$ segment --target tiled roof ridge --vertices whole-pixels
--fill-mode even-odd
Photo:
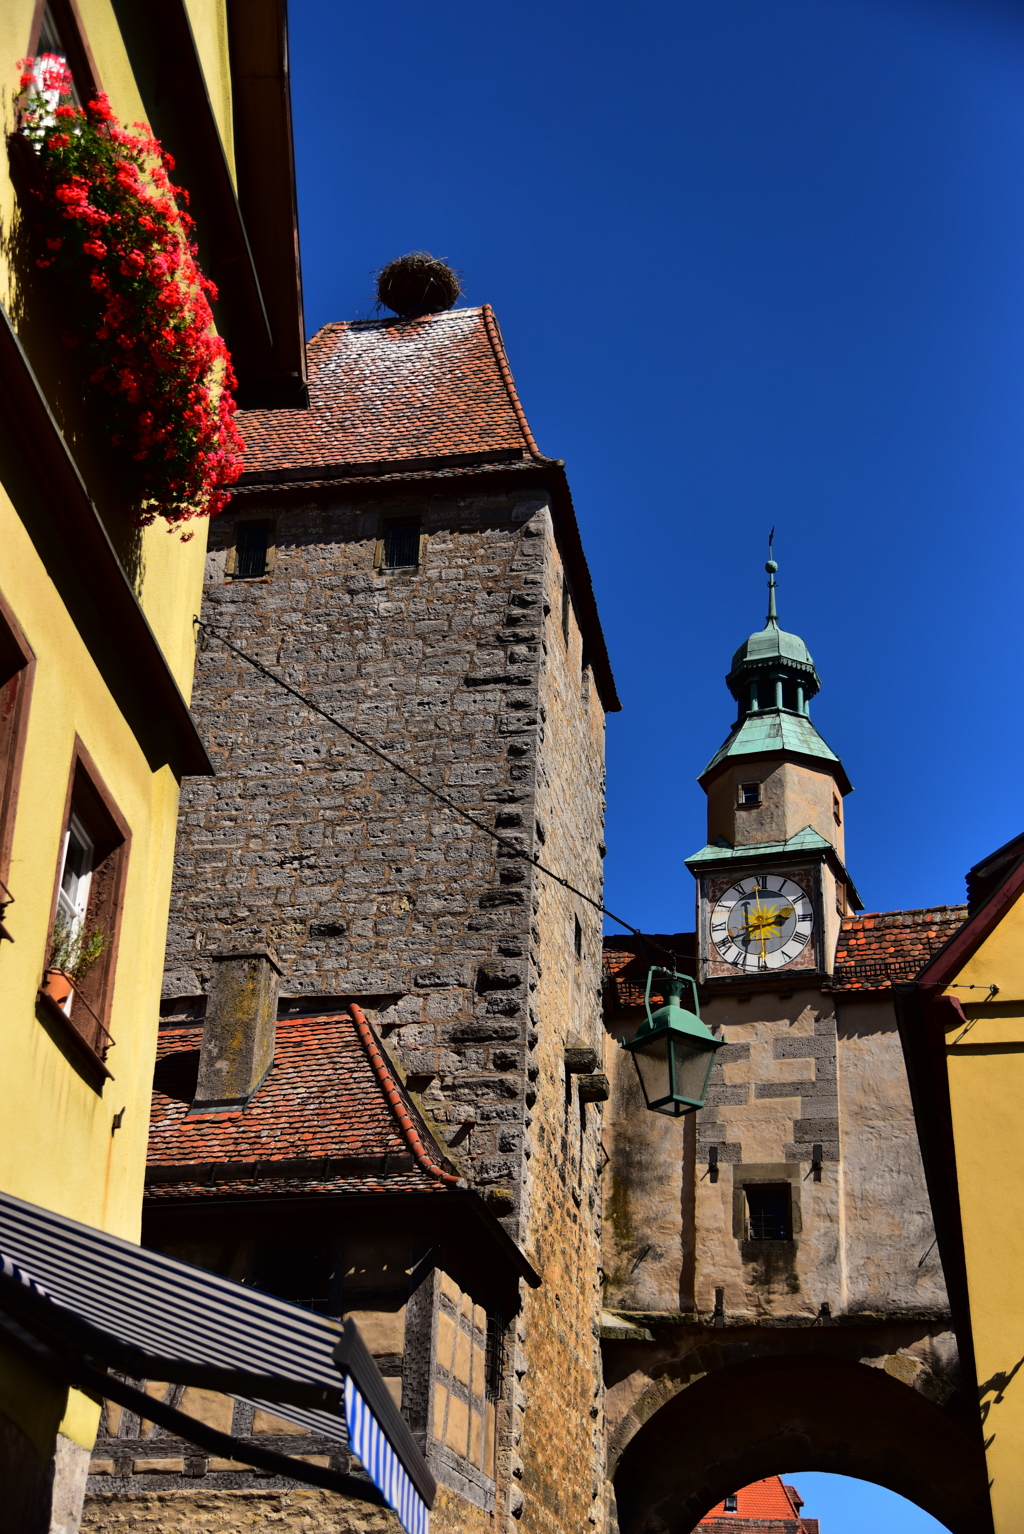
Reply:
[[[969,910],[965,902],[931,907],[900,909],[889,911],[860,912],[854,915],[843,916],[842,931],[853,930],[868,923],[872,926],[883,925],[899,926],[912,925],[924,925],[927,919],[963,920]]]
[[[480,307],[486,332],[500,373],[522,433],[531,453],[538,459],[542,458],[529,425],[516,388],[498,323],[492,307],[488,302]]]
[[[349,1012],[374,1073],[401,1133],[418,1165],[427,1173],[449,1186],[466,1187],[465,1181],[456,1174],[447,1172],[432,1161],[406,1108],[401,1094],[362,1010],[356,1003],[350,1003]]]

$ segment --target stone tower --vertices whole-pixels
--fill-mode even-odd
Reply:
[[[912,974],[962,919],[960,909],[864,914],[843,860],[843,799],[850,786],[842,765],[811,724],[807,707],[821,683],[805,643],[779,626],[771,559],[768,622],[735,653],[727,682],[740,711],[728,739],[699,778],[708,795],[708,844],[687,861],[697,880],[697,931],[606,942],[606,1025],[612,1040],[630,1039],[643,1017],[647,970],[674,952],[677,966],[697,976],[702,1019],[721,1040],[703,1109],[678,1121],[646,1111],[629,1052],[607,1050],[612,1096],[606,1120],[604,1339],[609,1452],[622,1534],[686,1528],[748,1482],[793,1468],[831,1470],[880,1481],[929,1508],[953,1529],[971,1530],[984,1493],[968,1403],[959,1395],[957,1358],[892,1000],[891,978]]]
[[[165,987],[168,1010],[202,1009],[218,953],[269,948],[282,974],[283,1014],[360,1003],[451,1157],[529,1255],[544,1283],[526,1292],[505,1340],[507,1365],[499,1412],[498,1513],[540,1533],[603,1522],[602,1401],[597,1337],[601,1102],[600,917],[597,908],[536,870],[534,858],[599,902],[602,889],[605,711],[619,708],[563,464],[540,455],[519,402],[496,321],[488,306],[411,318],[327,325],[310,344],[310,409],[244,414],[248,466],[228,511],[212,525],[193,706],[218,776],[186,788],[180,821]],[[216,632],[354,732],[356,740],[238,658]],[[416,774],[417,785],[371,747]]]

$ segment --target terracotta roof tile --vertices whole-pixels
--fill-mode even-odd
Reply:
[[[967,918],[967,906],[958,905],[902,911],[863,913],[843,918],[836,954],[832,988],[837,991],[888,990],[893,980],[910,979],[917,975]]]
[[[443,1162],[444,1154],[423,1128],[409,1132],[410,1105],[391,1084],[397,1101],[391,1102],[372,1057],[375,1041],[365,1048],[356,1020],[346,1014],[279,1021],[273,1066],[253,1099],[241,1113],[188,1117],[198,1071],[201,1030],[193,1024],[161,1029],[155,1073],[147,1173],[148,1199],[319,1191],[373,1192],[442,1191],[450,1178],[432,1174],[423,1160]]]
[[[606,1012],[613,1015],[643,1008],[648,971],[652,965],[669,965],[670,961],[667,955],[638,938],[616,936],[604,938],[603,960]],[[696,936],[693,932],[672,934],[651,934],[652,941],[677,955],[682,972],[696,973],[693,967],[696,961]]]
[[[246,443],[246,477],[293,469],[310,469],[331,465],[366,465],[483,454],[518,460],[540,457],[517,396],[498,327],[489,305],[416,318],[344,322],[325,325],[308,347],[310,408],[306,410],[243,411],[237,417]]]
[[[843,918],[836,954],[832,988],[840,992],[888,990],[893,979],[909,979],[917,975],[967,918],[967,906],[961,905],[902,911],[861,913]],[[648,967],[667,960],[638,939],[613,936],[604,939],[604,964],[606,1011],[614,1014],[642,1008]],[[695,933],[656,936],[657,943],[678,953],[684,971],[696,961]]]
[[[737,1507],[734,1515],[725,1511],[724,1500],[705,1515],[698,1527],[714,1519],[721,1519],[724,1528],[730,1516],[765,1519],[796,1519],[802,1503],[794,1488],[786,1487],[777,1475],[750,1484],[736,1492]]]

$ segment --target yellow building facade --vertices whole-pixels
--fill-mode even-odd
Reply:
[[[1024,1289],[1024,978],[1024,836],[986,858],[968,874],[969,915],[964,924],[916,981],[896,985],[897,1009],[940,1248],[955,1320],[967,1398],[979,1402],[975,1429],[985,1449],[995,1534],[1018,1534],[1024,1525]]]
[[[179,163],[175,178],[191,192],[201,262],[221,288],[215,319],[235,356],[242,403],[302,404],[304,369],[283,3],[278,0],[181,0],[154,8],[114,6],[109,0],[7,0],[0,13],[4,124],[11,151],[0,172],[0,909],[0,980],[5,1129],[0,1139],[0,1190],[101,1230],[138,1241],[152,1078],[179,793],[182,777],[211,771],[188,708],[194,661],[193,616],[200,608],[207,523],[197,518],[189,542],[159,517],[149,528],[133,529],[118,506],[116,455],[90,428],[79,379],[62,351],[44,280],[25,251],[26,206],[17,118],[18,61],[61,46],[82,98],[102,89],[121,123],[148,122]],[[9,1339],[0,1342],[0,1482],[16,1529],[75,1525],[99,1406],[40,1373]],[[52,976],[60,930],[100,932],[103,951],[67,997]]]

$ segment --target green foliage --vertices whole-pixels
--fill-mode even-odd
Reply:
[[[86,928],[84,923],[71,921],[62,911],[58,911],[51,941],[48,968],[60,970],[76,982],[80,982],[111,945],[111,937],[99,927]]]

